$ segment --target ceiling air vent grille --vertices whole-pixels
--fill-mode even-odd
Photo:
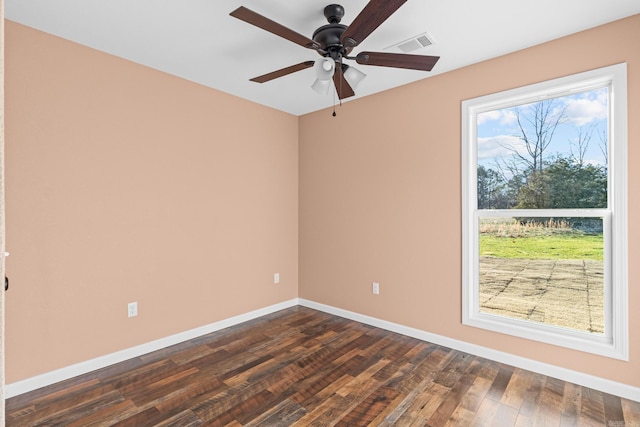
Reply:
[[[433,40],[427,33],[423,33],[409,39],[393,45],[384,50],[391,51],[400,51],[404,53],[408,53],[419,49],[427,47],[433,44]]]

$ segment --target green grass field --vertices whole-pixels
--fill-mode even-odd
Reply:
[[[577,259],[603,261],[604,242],[602,233],[596,234],[589,234],[573,228],[567,223],[563,221],[550,221],[544,224],[536,223],[530,223],[522,224],[512,218],[487,218],[480,221],[480,255],[502,258],[543,259]]]
[[[566,235],[559,234],[547,236],[507,237],[501,237],[487,233],[480,233],[480,255],[504,258],[545,259],[568,259],[603,260],[603,235],[570,234]]]

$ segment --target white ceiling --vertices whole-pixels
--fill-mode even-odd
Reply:
[[[167,73],[296,115],[304,114],[331,106],[334,96],[316,94],[310,87],[315,78],[311,68],[262,84],[251,82],[250,78],[319,57],[316,53],[230,16],[230,12],[240,6],[244,6],[310,38],[315,29],[327,23],[322,12],[328,0],[5,0],[5,14],[8,19]],[[441,56],[432,73],[353,64],[369,76],[357,87],[354,99],[412,82],[632,15],[640,13],[640,0],[409,0],[351,53],[382,50],[427,31],[435,44],[411,53]],[[342,23],[348,25],[364,7],[366,0],[340,0],[346,11]]]

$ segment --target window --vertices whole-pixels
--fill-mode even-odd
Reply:
[[[626,63],[612,66],[462,102],[463,324],[615,358],[628,360],[627,247],[627,148]]]

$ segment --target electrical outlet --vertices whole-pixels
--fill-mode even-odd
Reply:
[[[134,317],[138,315],[138,304],[137,302],[133,302],[128,304],[128,317]]]
[[[380,290],[380,286],[378,282],[373,282],[372,285],[372,293],[376,295],[379,295]]]
[[[280,280],[280,275],[279,273],[275,273],[274,276],[274,284],[279,284]]]

